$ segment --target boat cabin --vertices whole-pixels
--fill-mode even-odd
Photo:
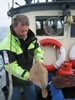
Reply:
[[[11,8],[8,12],[8,16],[12,17],[17,14],[22,14],[27,15],[30,21],[30,27],[37,37],[39,41],[43,39],[48,39],[46,38],[53,39],[54,39],[60,42],[64,47],[66,51],[66,59],[64,60],[68,60],[69,58],[69,53],[71,48],[75,43],[75,30],[74,32],[75,24],[75,4],[74,0],[68,0],[68,3],[67,0],[53,0],[52,2],[48,2],[48,0],[45,1],[47,2],[44,2],[40,3],[39,0],[38,0],[37,4],[36,2],[32,3],[31,4],[31,0],[29,0],[29,3],[25,0],[26,1],[26,5],[23,5],[16,8]],[[57,59],[56,54],[56,49],[52,47],[45,47],[43,48],[45,52],[44,57],[44,63],[48,65],[51,64],[55,63]]]

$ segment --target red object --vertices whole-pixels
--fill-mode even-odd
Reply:
[[[40,40],[40,42],[41,46],[45,47],[46,46],[55,46],[56,49],[60,48],[62,45],[61,43],[54,39],[42,39],[44,40]]]
[[[72,63],[69,61],[64,61],[64,63],[60,66],[64,66],[61,68],[64,69],[66,71],[70,71],[72,68]]]
[[[73,75],[74,73],[74,71],[73,70],[67,71],[66,71],[61,68],[59,69],[58,69],[57,73],[59,76],[68,75]]]
[[[75,60],[70,60],[70,62],[71,62],[73,67],[75,68]]]
[[[75,68],[75,45],[74,43],[71,49],[70,48],[69,57],[70,62],[71,60],[72,66],[73,67]]]
[[[43,63],[43,65],[48,71],[52,71],[56,69],[53,64],[51,65],[44,65]]]
[[[57,74],[59,75],[63,75],[61,76],[66,75],[73,75],[74,73],[73,69],[72,68],[72,63],[69,61],[64,61],[64,63],[60,66],[62,67],[58,69]]]
[[[55,46],[56,49],[60,48],[62,45],[61,43],[54,39],[42,39],[44,40],[40,40],[40,42],[41,46],[45,47],[46,46]],[[44,67],[49,71],[55,70],[56,69],[53,64],[51,65],[47,65],[43,64]]]

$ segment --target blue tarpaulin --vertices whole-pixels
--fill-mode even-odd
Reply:
[[[50,95],[52,96],[52,100],[75,100],[75,98],[74,98],[70,99],[72,98],[68,99],[70,98],[65,99],[63,93],[62,94],[62,89],[56,89],[53,83],[52,81],[51,83],[51,79],[52,75],[48,75],[48,83],[50,83],[50,85],[46,88],[49,88],[50,92],[51,91]]]

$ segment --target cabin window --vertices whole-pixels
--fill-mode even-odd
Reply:
[[[64,24],[64,20],[63,17],[54,17],[50,16],[52,17],[48,16],[36,16],[36,35],[39,36],[63,36],[64,34],[63,35],[64,31],[63,33],[64,30],[64,26],[63,28]]]
[[[71,37],[74,38],[75,38],[75,24],[71,24]]]

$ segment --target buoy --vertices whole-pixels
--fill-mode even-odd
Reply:
[[[56,47],[54,48],[59,49],[59,56],[55,64],[49,65],[47,65],[43,64],[44,67],[49,71],[51,71],[59,68],[62,62],[63,63],[64,62],[66,55],[65,50],[62,44],[58,41],[54,39],[42,39],[44,40],[40,40],[40,43],[42,47],[49,46]]]

